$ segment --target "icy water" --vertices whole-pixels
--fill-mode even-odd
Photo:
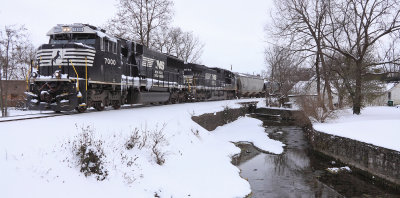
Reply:
[[[297,198],[322,197],[400,197],[394,193],[387,192],[355,176],[351,173],[344,172],[337,174],[329,173],[325,168],[334,167],[340,167],[345,165],[335,162],[331,159],[317,155],[310,150],[301,128],[278,123],[268,123],[264,121],[264,125],[270,138],[284,142],[286,145],[284,153],[279,155],[265,153],[261,152],[253,146],[249,144],[241,144],[237,145],[242,149],[241,155],[233,159],[233,163],[241,169],[241,176],[249,180],[252,190],[252,194],[248,197],[261,198],[278,197],[289,198],[293,197]]]

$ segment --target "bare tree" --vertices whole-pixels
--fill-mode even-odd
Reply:
[[[314,55],[314,64],[317,86],[318,102],[323,108],[325,111],[325,107],[321,95],[321,78],[325,79],[324,88],[327,92],[328,98],[328,105],[331,110],[333,108],[331,87],[329,81],[329,69],[326,65],[323,44],[323,32],[325,31],[327,14],[327,1],[323,0],[276,0],[275,5],[276,9],[272,16],[273,22],[272,34],[276,36],[287,38],[291,44],[292,49],[290,50],[297,51],[306,52],[310,55]]]
[[[197,63],[199,63],[199,60],[203,52],[203,50],[204,44],[200,41],[198,37],[197,37],[191,32],[185,32],[182,36],[180,48],[180,54],[177,56],[186,62]]]
[[[394,32],[394,33],[391,37],[391,42],[388,42],[384,44],[382,42],[381,46],[384,46],[381,48],[385,48],[384,53],[380,54],[377,55],[379,55],[378,60],[385,60],[383,61],[384,63],[380,66],[382,67],[374,68],[378,73],[382,73],[385,75],[384,78],[386,80],[395,80],[399,81],[400,79],[400,48],[398,44],[400,40],[400,36],[398,32]]]
[[[375,49],[380,40],[400,29],[400,2],[396,0],[343,0],[339,1],[329,1],[329,20],[330,20],[328,33],[325,37],[324,42],[324,46],[328,49],[336,52],[346,57],[351,64],[344,67],[351,67],[354,74],[354,86],[348,87],[349,92],[352,100],[354,114],[360,114],[363,100],[362,95],[362,90],[363,76],[369,67],[383,64],[384,60],[376,60],[376,57],[371,58],[368,56],[379,52]]]
[[[150,47],[152,44],[151,42],[155,32],[157,29],[161,29],[167,27],[172,18],[173,12],[172,8],[173,2],[169,0],[119,0],[118,11],[116,15],[113,19],[109,20],[105,28],[111,33],[120,37],[136,41],[146,46]]]
[[[154,47],[158,50],[165,53],[169,54],[174,55],[186,62],[195,63],[199,63],[200,58],[203,52],[204,44],[200,41],[198,37],[191,32],[185,32],[178,28],[170,28],[160,32],[160,33],[156,35],[154,43]]]
[[[288,49],[277,46],[275,46],[265,51],[266,63],[268,64],[268,68],[269,78],[272,82],[277,82],[279,91],[283,96],[287,96],[289,91],[298,80],[294,78],[299,70],[300,65],[302,64],[303,60],[299,59],[298,56]]]
[[[27,72],[30,61],[33,57],[35,51],[31,42],[28,37],[27,31],[25,27],[23,26],[18,27],[14,25],[9,25],[0,30],[0,101],[2,116],[7,116],[7,112],[8,100],[7,102],[8,91],[3,82],[4,81],[19,79],[26,79]]]

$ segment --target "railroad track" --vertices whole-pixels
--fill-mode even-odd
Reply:
[[[26,120],[37,119],[46,118],[62,116],[67,115],[71,115],[76,113],[73,112],[69,113],[69,112],[67,113],[48,113],[42,114],[44,113],[32,114],[20,115],[16,116],[8,117],[0,119],[0,123],[7,122],[19,121]]]
[[[35,113],[20,115],[11,116],[3,118],[0,118],[0,123],[6,122],[10,122],[26,120],[38,119],[56,117],[69,115],[80,114],[82,114],[74,111],[70,111],[72,112],[54,113],[56,112],[40,113]],[[119,109],[128,109],[144,107],[147,105],[136,105],[134,106],[124,106]],[[98,111],[94,109],[90,109],[85,112],[85,113],[102,112],[114,110],[115,109],[110,108],[102,111]],[[115,110],[120,110],[118,109],[117,109]]]
[[[37,119],[47,118],[63,116],[70,115],[79,114],[83,114],[73,111],[69,112],[57,113],[53,112],[43,113],[38,113],[19,115],[2,118],[0,118],[0,123],[9,122],[19,121]],[[146,107],[151,106],[162,106],[158,104],[148,105],[150,104],[137,104],[139,105],[127,106],[123,106],[119,109],[129,109]],[[85,112],[86,113],[102,112],[116,110],[120,110],[118,109],[109,108],[102,111],[98,111],[94,109],[90,109]],[[172,105],[174,104],[170,104],[168,105]]]

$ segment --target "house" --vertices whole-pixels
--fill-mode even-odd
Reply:
[[[388,105],[390,100],[393,106],[394,105],[400,105],[400,82],[388,82],[390,83],[386,83],[383,91],[381,95],[376,98],[371,105],[380,106]]]
[[[310,100],[317,100],[318,95],[317,88],[317,83],[315,77],[314,77],[307,81],[300,81],[295,84],[290,91],[288,96],[289,102],[289,103],[298,105],[302,102],[300,101],[305,99]],[[338,98],[337,93],[334,87],[332,86],[331,85],[332,93],[332,100],[333,104],[337,104],[338,102]],[[321,81],[321,93],[324,89],[324,85]],[[325,93],[324,97],[327,101],[327,93]]]

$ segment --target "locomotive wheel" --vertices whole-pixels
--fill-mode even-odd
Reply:
[[[120,109],[121,107],[120,103],[119,102],[115,102],[112,107],[115,109]]]
[[[98,111],[103,111],[105,107],[102,103],[98,103],[94,105],[94,108]]]
[[[87,109],[87,107],[85,106],[78,106],[80,107],[76,107],[76,111],[80,113],[84,113]]]
[[[114,109],[120,109],[121,105],[117,104],[116,104],[112,106]]]

